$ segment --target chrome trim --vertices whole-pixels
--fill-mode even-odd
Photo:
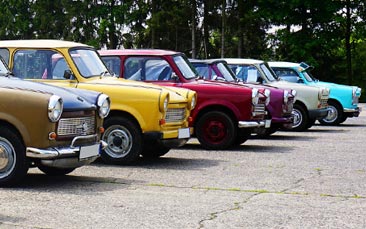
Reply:
[[[343,109],[343,113],[344,112],[348,113],[361,111],[362,110],[358,107],[353,109],[345,108]]]
[[[260,127],[265,126],[265,122],[264,120],[262,121],[239,121],[238,123],[238,127],[241,128],[247,128]]]

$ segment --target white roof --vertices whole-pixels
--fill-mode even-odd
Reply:
[[[293,68],[294,67],[298,67],[299,65],[299,63],[290,62],[282,61],[269,61],[268,64],[270,67],[289,67]]]
[[[236,58],[223,58],[223,60],[227,61],[228,64],[260,64],[265,62],[262,60],[252,59]]]

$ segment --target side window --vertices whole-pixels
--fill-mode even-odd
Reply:
[[[143,58],[137,57],[129,57],[131,58],[127,58],[124,64],[124,67],[123,78],[137,81],[141,81],[142,79],[142,67],[140,63],[144,62],[143,61]]]
[[[70,70],[64,58],[62,57],[57,57],[59,58],[54,58],[52,77],[54,79],[64,79],[64,74],[66,70]],[[59,56],[58,54],[57,56]]]
[[[53,79],[53,57],[57,52],[50,50],[20,50],[15,52],[14,59],[13,69],[12,69],[15,76],[20,78],[31,79]]]
[[[146,80],[151,81],[166,81],[171,79],[172,74],[172,70],[168,62],[160,58],[151,58],[153,59],[148,59],[145,63],[145,74]]]
[[[286,81],[293,82],[295,83],[299,82],[300,77],[298,76],[297,72],[291,69],[283,68],[272,68],[277,76],[282,79]]]

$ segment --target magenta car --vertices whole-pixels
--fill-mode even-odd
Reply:
[[[205,149],[225,149],[245,142],[250,136],[254,128],[269,128],[271,121],[265,119],[266,112],[265,107],[269,100],[269,91],[262,88],[251,88],[241,85],[230,84],[199,79],[199,75],[183,53],[172,51],[151,49],[147,50],[125,50],[104,50],[99,52],[107,67],[120,77],[127,79],[155,83],[160,85],[187,88],[196,91],[197,95],[197,104],[191,113],[192,120],[190,124],[194,129],[194,135]]]
[[[243,84],[253,88],[263,87],[268,89],[271,91],[270,96],[270,102],[266,107],[268,112],[267,116],[272,119],[271,127],[267,129],[256,129],[255,133],[261,137],[265,137],[275,132],[280,129],[285,129],[289,130],[292,128],[293,120],[292,112],[294,100],[295,100],[296,91],[291,89],[280,89],[276,87],[259,85],[258,84],[244,83],[238,79],[232,71],[227,65],[226,61],[221,59],[203,60],[191,59],[190,61],[197,71],[202,78],[209,80],[213,80],[226,82],[228,83]]]

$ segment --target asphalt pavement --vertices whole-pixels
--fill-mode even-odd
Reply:
[[[0,188],[0,228],[171,228],[343,228],[366,228],[366,111],[365,104],[360,104],[364,110],[360,117],[347,119],[345,123],[335,127],[316,125],[305,132],[277,132],[267,139],[251,139],[235,149],[223,151],[204,151],[195,138],[181,148],[172,150],[159,160],[139,160],[136,164],[129,166],[106,165],[99,162],[78,169],[65,177],[52,177],[44,175],[36,168],[30,169],[26,179],[20,187],[12,188]]]

